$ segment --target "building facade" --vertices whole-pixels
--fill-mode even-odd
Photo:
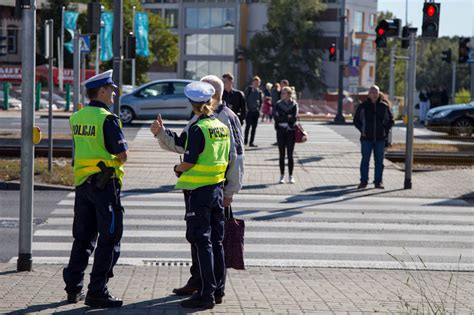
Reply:
[[[160,15],[168,24],[173,32],[177,35],[180,53],[178,64],[170,71],[161,71],[156,67],[152,67],[150,74],[150,79],[170,77],[197,79],[207,74],[221,74],[225,72],[232,72],[237,78],[237,85],[241,86],[248,83],[253,74],[251,64],[244,61],[235,63],[235,50],[240,47],[247,47],[252,37],[258,32],[264,30],[268,20],[267,11],[269,0],[143,0],[144,9]],[[374,44],[377,9],[377,0],[346,0],[346,8],[345,53],[344,90],[355,91],[367,88],[375,82],[375,48]],[[316,23],[324,34],[318,45],[325,52],[323,69],[325,73],[325,81],[329,90],[337,90],[338,63],[329,62],[327,52],[331,43],[337,43],[339,35],[341,0],[323,0],[327,7]]]

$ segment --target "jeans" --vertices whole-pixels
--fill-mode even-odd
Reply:
[[[361,176],[360,181],[362,183],[368,183],[369,175],[369,169],[370,159],[372,151],[374,152],[375,171],[374,180],[375,184],[382,183],[382,179],[384,166],[383,162],[384,158],[384,153],[385,141],[383,140],[372,141],[366,140],[361,140],[361,150],[362,158],[360,166],[360,172]]]
[[[249,131],[251,127],[250,138],[250,145],[254,144],[255,135],[259,117],[259,112],[248,112],[246,117],[245,138],[245,144],[249,143],[248,141]]]
[[[280,171],[281,175],[284,175],[285,163],[285,150],[287,151],[288,159],[288,163],[289,175],[292,176],[293,172],[294,165],[294,161],[293,157],[295,144],[295,130],[289,130],[278,128],[277,131],[277,140],[279,151],[279,161]]]

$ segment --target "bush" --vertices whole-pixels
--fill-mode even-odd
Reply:
[[[469,103],[471,100],[471,96],[470,91],[469,91],[466,89],[460,89],[455,95],[455,104]]]

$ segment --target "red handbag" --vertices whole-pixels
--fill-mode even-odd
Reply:
[[[295,142],[298,143],[303,143],[307,141],[307,139],[308,133],[307,133],[299,122],[298,121],[295,125]]]
[[[244,238],[245,224],[243,220],[234,218],[231,207],[225,209],[226,222],[225,222],[223,243],[226,268],[233,268],[239,270],[245,270],[244,259]]]

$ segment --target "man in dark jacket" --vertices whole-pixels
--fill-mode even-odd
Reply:
[[[224,85],[223,97],[222,97],[225,102],[229,108],[231,108],[233,112],[237,115],[242,126],[246,116],[246,102],[245,97],[243,92],[237,89],[233,88],[233,82],[234,78],[231,73],[225,73],[222,77]]]
[[[392,114],[389,103],[381,93],[379,88],[374,85],[369,90],[369,95],[367,100],[358,107],[354,117],[354,124],[361,133],[360,137],[362,158],[360,166],[360,172],[361,176],[358,188],[362,189],[367,187],[368,181],[370,158],[372,151],[374,152],[375,171],[374,180],[375,188],[384,189],[382,178],[384,166],[384,155],[385,141],[394,123]]]

